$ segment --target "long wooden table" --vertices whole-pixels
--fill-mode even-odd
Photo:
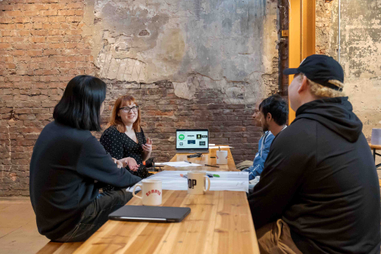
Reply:
[[[183,254],[190,253],[232,253],[236,254],[243,253],[259,253],[256,235],[247,199],[245,192],[219,191],[211,191],[203,195],[188,195],[186,191],[175,191],[163,190],[163,206],[178,206],[191,208],[191,212],[181,223],[159,223],[137,222],[108,221],[73,253],[150,253],[160,254],[179,253]],[[189,160],[195,163],[215,165],[215,156],[216,150],[211,150],[209,154],[205,154],[200,158],[187,159],[185,154],[176,154],[171,161]],[[196,167],[184,168],[183,170],[231,171],[236,170],[233,158],[228,147],[228,165],[222,165],[218,168],[206,167]],[[72,253],[72,247],[70,252],[68,246],[65,252],[65,246],[71,243],[65,243],[53,252],[58,253]],[[131,205],[141,205],[141,199],[133,198],[126,204]],[[174,168],[165,168],[169,170]]]
[[[229,148],[223,148],[220,150],[224,150],[228,151],[228,164],[224,165],[217,165],[216,162],[216,153],[218,149],[210,149],[210,151],[208,154],[204,154],[203,153],[201,157],[191,158],[187,158],[187,154],[177,154],[169,161],[171,162],[182,161],[188,161],[193,163],[205,165],[205,164],[218,166],[220,168],[211,167],[207,166],[197,167],[189,167],[175,168],[167,166],[163,168],[165,169],[163,170],[186,170],[184,171],[192,170],[196,170],[219,171],[237,171],[235,163],[233,157]]]

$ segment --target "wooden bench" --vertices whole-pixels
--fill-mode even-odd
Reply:
[[[56,242],[48,242],[43,248],[36,253],[39,254],[51,254],[55,253],[56,254],[69,254],[73,253],[81,246],[83,242],[64,243]]]

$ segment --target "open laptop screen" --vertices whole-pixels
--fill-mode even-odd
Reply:
[[[208,129],[177,129],[176,132],[176,150],[179,151],[190,151],[194,152],[201,151],[199,152],[208,151],[209,145],[209,133]]]

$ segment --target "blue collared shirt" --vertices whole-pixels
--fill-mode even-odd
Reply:
[[[262,172],[264,168],[264,164],[270,150],[270,147],[275,137],[274,136],[271,132],[272,131],[266,131],[262,137],[260,138],[258,146],[258,151],[254,159],[253,164],[253,165],[242,171],[249,172],[249,180],[253,180],[256,176],[259,176]]]

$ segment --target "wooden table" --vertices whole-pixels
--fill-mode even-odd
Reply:
[[[191,212],[181,223],[159,223],[137,222],[108,221],[92,236],[77,249],[74,253],[144,253],[167,254],[206,253],[210,254],[231,253],[237,254],[242,253],[259,253],[256,235],[247,199],[245,192],[219,191],[211,191],[203,195],[188,195],[186,191],[175,191],[163,190],[163,206],[178,206],[191,208]],[[236,170],[233,158],[228,148],[228,164],[218,168],[196,167],[200,170]],[[215,159],[209,157],[215,157],[216,150],[205,155],[201,158],[192,158],[188,160],[196,163],[215,164]],[[65,243],[53,252],[56,253],[73,253],[72,244]],[[133,198],[126,204],[131,205],[141,205],[141,199]],[[178,161],[183,160],[183,154],[178,154],[170,161]],[[195,166],[190,168],[195,171]]]
[[[191,170],[196,170],[219,171],[237,171],[235,163],[233,157],[229,148],[223,148],[220,150],[224,150],[228,151],[228,164],[224,165],[217,165],[216,162],[216,153],[218,149],[210,149],[210,151],[208,154],[204,154],[203,153],[201,157],[193,158],[187,158],[187,154],[177,154],[169,161],[171,162],[182,161],[188,161],[193,163],[205,165],[205,164],[212,165],[216,165],[220,167],[218,168],[205,166],[201,167],[193,167],[195,166],[190,167],[174,168],[175,167],[166,166],[165,165],[164,170],[182,170],[186,171]]]
[[[369,144],[369,145],[373,153],[373,157],[376,164],[376,155],[379,156],[381,156],[381,154],[377,153],[376,150],[381,150],[381,145],[374,145],[370,143]],[[381,166],[381,162],[380,164],[376,165],[376,169],[377,168]]]

